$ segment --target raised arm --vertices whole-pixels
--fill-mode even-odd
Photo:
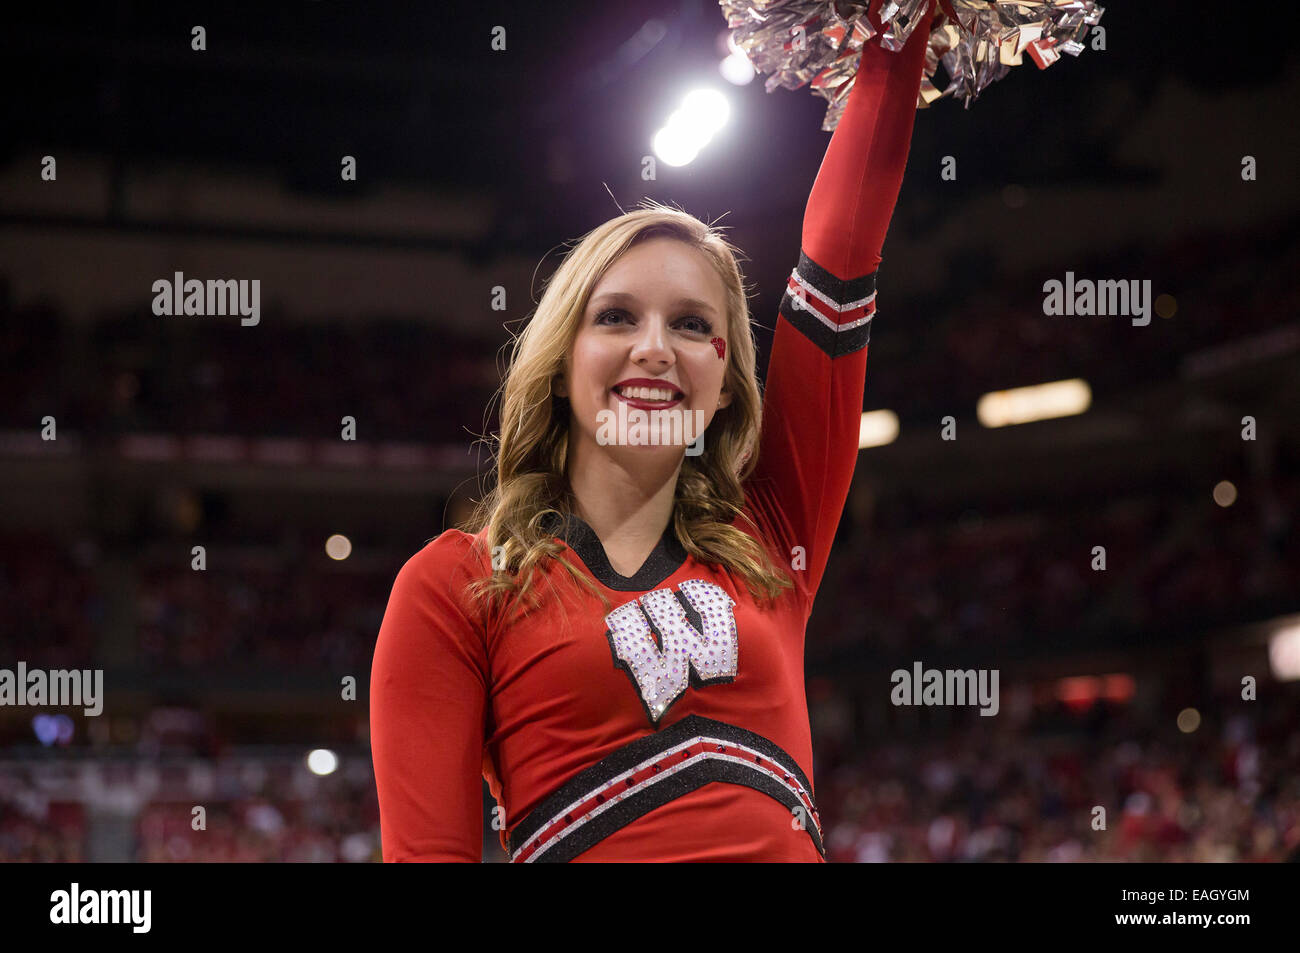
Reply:
[[[932,12],[926,12],[901,51],[883,50],[879,35],[866,44],[846,109],[833,134],[811,192],[803,222],[801,254],[781,302],[764,395],[763,435],[757,468],[748,489],[752,505],[786,554],[801,546],[807,567],[792,574],[809,603],[820,583],[847,496],[857,456],[869,332],[876,307],[876,273],[883,244],[903,178],[912,133]]]
[[[489,675],[483,638],[459,591],[467,577],[468,536],[448,532],[410,558],[397,575],[379,633],[372,665],[370,707],[371,748],[380,810],[382,853],[385,862],[428,861],[482,861],[482,753]]]

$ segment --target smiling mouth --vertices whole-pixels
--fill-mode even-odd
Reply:
[[[623,400],[633,403],[641,403],[649,405],[667,405],[676,403],[685,397],[684,393],[671,387],[626,386],[628,387],[615,386],[612,391]]]

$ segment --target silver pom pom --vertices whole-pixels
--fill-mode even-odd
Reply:
[[[962,99],[967,108],[985,87],[1004,76],[1027,55],[1042,70],[1057,60],[1062,53],[1076,56],[1084,49],[1083,38],[1088,28],[1097,24],[1105,10],[1091,0],[882,0],[878,18],[883,30],[879,42],[886,50],[899,51],[932,3],[940,4],[931,26],[917,108],[946,96]],[[757,72],[768,74],[764,85],[769,93],[778,86],[793,89],[809,84],[830,103],[822,127],[832,131],[842,114],[860,62],[863,45],[880,33],[867,17],[869,3],[856,0],[719,0],[737,46],[745,52]],[[933,78],[941,65],[949,81],[941,91]]]

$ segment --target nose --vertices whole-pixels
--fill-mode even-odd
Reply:
[[[655,366],[661,370],[672,365],[676,359],[670,344],[665,321],[657,319],[644,321],[632,345],[631,358],[638,366]]]

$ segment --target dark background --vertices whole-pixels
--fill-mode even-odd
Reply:
[[[13,79],[0,170],[0,666],[104,668],[107,701],[99,719],[68,710],[60,739],[40,741],[29,708],[0,708],[0,860],[366,860],[378,857],[378,818],[366,739],[368,666],[392,579],[406,558],[461,516],[476,491],[508,334],[528,315],[567,243],[647,195],[725,225],[743,251],[764,362],[782,286],[798,255],[802,211],[826,144],[824,101],[808,92],[729,86],[717,74],[726,22],[712,3],[307,4],[112,4],[14,9],[3,43]],[[1268,639],[1300,614],[1297,265],[1297,54],[1259,27],[1216,24],[1186,5],[1148,1],[1105,10],[1105,45],[1040,71],[1026,61],[967,108],[946,98],[918,113],[908,171],[884,251],[864,406],[898,414],[899,440],[863,451],[839,543],[808,631],[807,665],[819,802],[833,860],[1282,860],[1300,847],[1300,692],[1270,667]],[[891,706],[889,672],[916,662],[1001,670],[1001,714]],[[701,84],[725,91],[732,119],[692,165],[640,178],[650,138],[684,92]],[[1150,280],[1167,313],[1138,328],[1122,317],[1044,317],[1042,283],[1077,277]],[[975,401],[989,390],[1077,377],[1089,382],[1094,401],[1085,415],[990,431],[975,420]],[[261,279],[261,319],[154,316],[151,284],[173,275]],[[302,766],[310,748],[337,751],[341,769],[321,778]],[[336,532],[352,541],[349,559],[330,560],[323,543]],[[208,831],[190,831],[192,805],[208,807]],[[340,181],[341,156],[356,156],[358,181]],[[343,415],[357,418],[357,442],[338,439]],[[192,25],[207,27],[207,51],[190,50]],[[207,547],[207,571],[189,569],[193,545]],[[44,155],[57,158],[57,182],[39,178]],[[489,49],[494,26],[507,28],[507,51]],[[40,440],[43,417],[56,418],[58,440]],[[956,158],[957,180],[940,179],[943,156]],[[1246,675],[1259,680],[1257,700],[1240,698]],[[357,681],[357,700],[339,699],[344,676]],[[1107,831],[1091,828],[1094,806],[1107,808]],[[1256,158],[1257,180],[1242,181],[1243,156]],[[1107,571],[1091,569],[1096,545],[1107,547]],[[1236,489],[1230,506],[1215,501],[1222,480]],[[1257,440],[1241,439],[1245,415],[1256,418]],[[503,857],[488,829],[485,860]],[[939,439],[949,414],[959,439]]]

